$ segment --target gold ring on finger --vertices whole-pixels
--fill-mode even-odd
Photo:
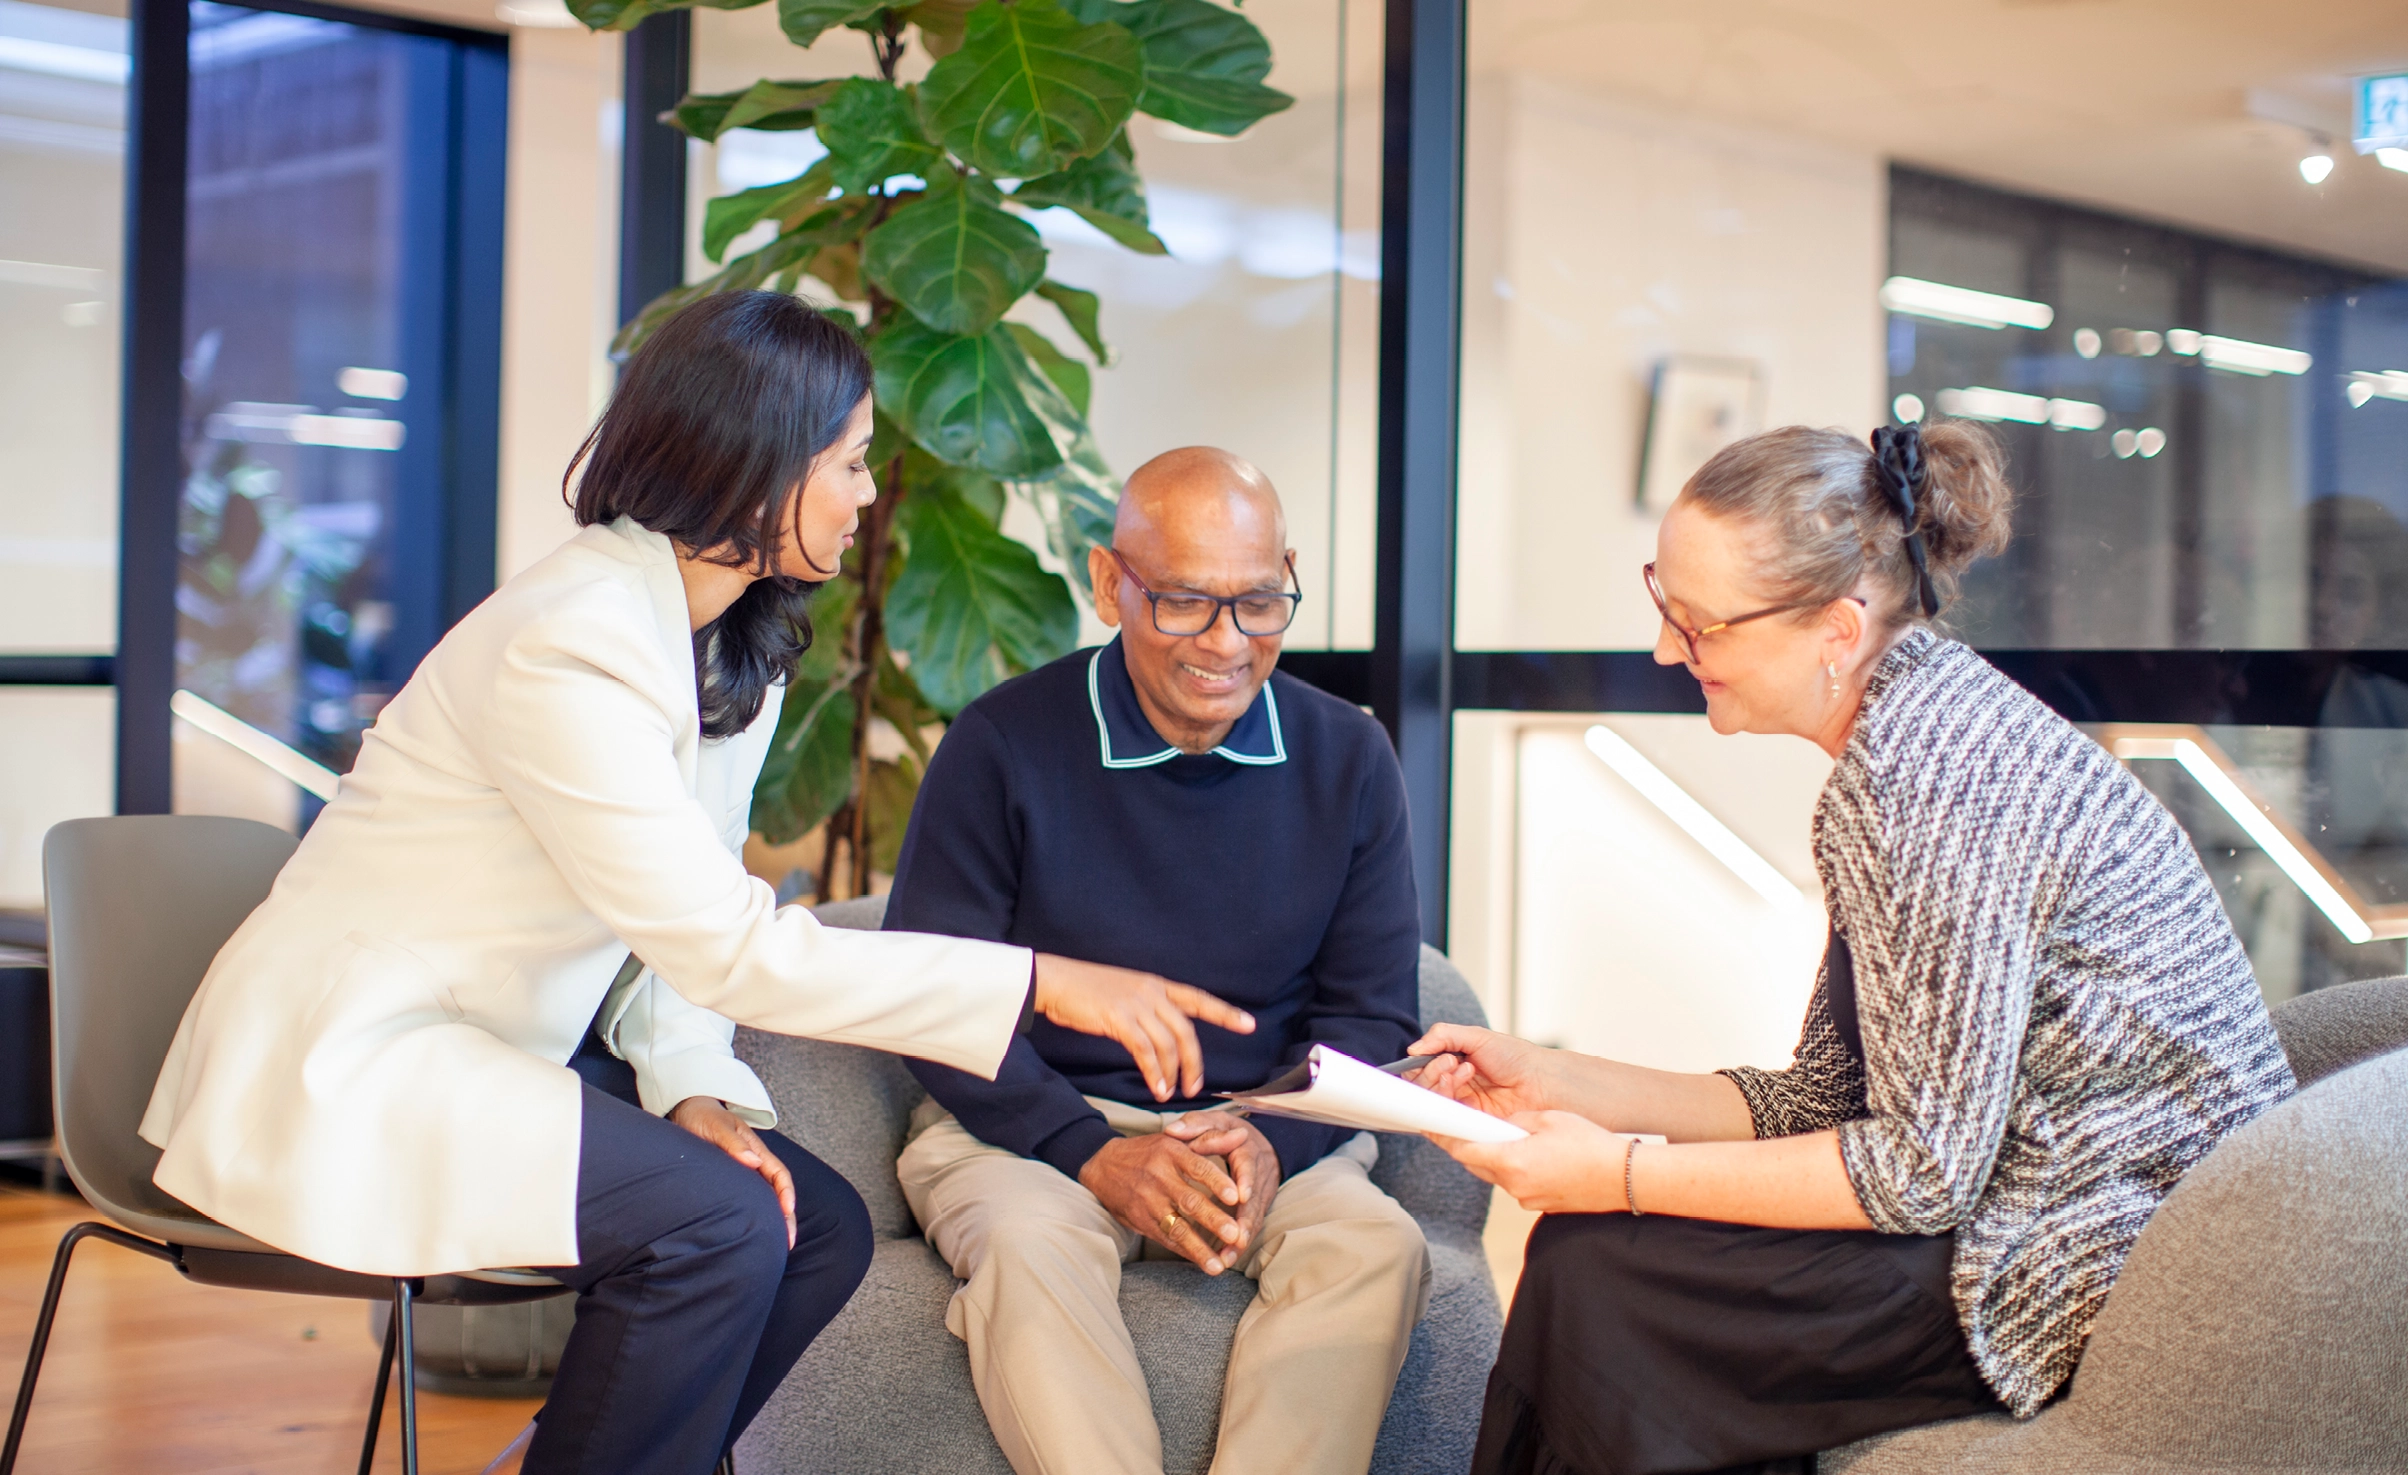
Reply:
[[[1179,1225],[1183,1222],[1181,1216],[1175,1211],[1166,1211],[1162,1220],[1163,1229],[1166,1236],[1175,1233]]]

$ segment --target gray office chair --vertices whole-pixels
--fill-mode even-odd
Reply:
[[[151,1179],[160,1154],[136,1132],[178,1022],[218,950],[262,900],[297,842],[282,831],[248,820],[194,816],[131,816],[68,821],[47,832],[43,855],[50,942],[55,1114],[60,1154],[73,1181],[92,1207],[115,1223],[81,1222],[62,1237],[37,1321],[0,1461],[0,1475],[12,1475],[69,1264],[80,1242],[97,1238],[168,1262],[190,1280],[205,1284],[385,1302],[392,1305],[359,1463],[361,1475],[371,1469],[389,1381],[399,1360],[401,1447],[404,1475],[418,1475],[412,1320],[413,1305],[496,1305],[558,1295],[560,1282],[526,1270],[487,1270],[419,1278],[386,1278],[347,1272],[276,1251],[208,1218],[159,1189]]]

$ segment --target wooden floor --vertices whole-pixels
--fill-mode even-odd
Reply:
[[[162,1262],[89,1240],[77,1252],[18,1465],[21,1475],[234,1475],[345,1475],[354,1470],[379,1348],[369,1339],[365,1304],[192,1285]],[[0,1183],[0,1400],[14,1394],[58,1237],[90,1213],[78,1198]],[[469,1399],[420,1394],[422,1475],[479,1475],[535,1413],[534,1400]],[[1509,1303],[1532,1216],[1500,1194],[1492,1210],[1486,1247],[1502,1295]],[[376,1469],[399,1472],[397,1446],[389,1407]]]
[[[366,1304],[191,1285],[163,1262],[89,1240],[78,1249],[20,1456],[20,1475],[222,1475],[346,1475],[355,1469],[379,1351],[368,1335]],[[0,1399],[15,1392],[58,1237],[89,1213],[79,1199],[0,1183]],[[479,1475],[533,1415],[535,1401],[467,1399],[420,1394],[422,1475]],[[376,1469],[400,1471],[390,1402]]]

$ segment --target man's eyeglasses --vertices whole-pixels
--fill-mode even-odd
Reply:
[[[1697,645],[1706,637],[1738,625],[1780,614],[1822,606],[1829,601],[1813,600],[1788,603],[1754,611],[1694,629],[1684,625],[1671,614],[1657,577],[1655,563],[1649,562],[1642,567],[1643,579],[1664,623],[1680,637],[1692,665],[1701,663]]]
[[[1226,607],[1238,632],[1249,637],[1282,634],[1291,624],[1303,596],[1291,555],[1285,561],[1286,576],[1298,586],[1293,592],[1252,591],[1242,595],[1219,597],[1187,592],[1158,592],[1152,589],[1115,548],[1106,548],[1121,570],[1150,603],[1155,630],[1170,636],[1198,636],[1210,631]]]

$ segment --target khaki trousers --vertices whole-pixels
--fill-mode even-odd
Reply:
[[[947,1327],[966,1344],[979,1397],[998,1443],[1018,1475],[1162,1475],[1161,1443],[1148,1389],[1116,1298],[1124,1263],[1175,1257],[1118,1222],[1085,1187],[1045,1163],[984,1144],[932,1101],[922,1103],[897,1168],[903,1190],[929,1241],[964,1282],[948,1306]],[[1237,1327],[1228,1366],[1212,1475],[1360,1475],[1367,1471],[1389,1396],[1428,1296],[1429,1257],[1417,1222],[1368,1178],[1377,1140],[1364,1133],[1283,1185],[1239,1270],[1257,1282],[1257,1295]],[[1141,1108],[1089,1097],[1123,1136],[1159,1131],[1169,1117]]]

